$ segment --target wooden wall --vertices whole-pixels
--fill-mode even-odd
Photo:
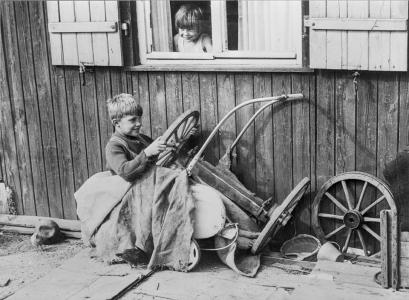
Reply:
[[[118,68],[97,68],[91,73],[87,72],[84,85],[76,67],[51,67],[44,2],[20,2],[0,3],[0,100],[1,116],[0,177],[13,189],[19,214],[49,216],[71,219],[76,218],[73,194],[89,176],[104,169],[104,147],[112,131],[106,114],[105,99],[122,92],[132,93],[144,108],[143,132],[154,137],[160,135],[175,118],[186,109],[193,108],[201,111],[201,143],[221,118],[234,106],[250,98],[300,92],[305,95],[305,100],[268,109],[245,134],[238,146],[234,170],[247,187],[263,198],[273,195],[276,202],[281,202],[294,185],[305,176],[312,179],[311,190],[297,209],[295,228],[298,232],[310,232],[310,208],[316,190],[329,178],[338,173],[351,170],[362,170],[382,177],[383,165],[394,158],[398,150],[408,145],[409,101],[409,79],[406,73],[384,73],[362,72],[356,96],[350,71],[317,71],[310,73],[230,73],[194,72],[125,72]],[[221,133],[206,150],[206,160],[215,163],[258,107],[246,107],[228,122]]]

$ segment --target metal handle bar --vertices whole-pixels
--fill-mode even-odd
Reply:
[[[190,175],[192,170],[194,166],[200,158],[206,148],[219,129],[232,114],[239,109],[245,106],[256,103],[269,101],[274,103],[278,101],[289,100],[300,100],[304,98],[303,94],[300,93],[296,94],[292,94],[270,97],[259,98],[248,100],[237,106],[224,116],[222,120],[218,123],[209,136],[203,145],[194,157],[186,168],[188,175]]]

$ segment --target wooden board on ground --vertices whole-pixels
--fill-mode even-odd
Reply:
[[[90,258],[90,249],[85,249],[74,257],[68,260],[61,266],[42,278],[24,287],[8,298],[9,300],[27,299],[110,299],[131,283],[139,278],[143,275],[143,271],[131,269],[127,264],[109,265],[97,261]]]

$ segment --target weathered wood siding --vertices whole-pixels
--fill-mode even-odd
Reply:
[[[358,85],[358,95],[356,99],[350,71],[318,71],[311,73],[124,72],[119,68],[95,68],[94,73],[86,73],[85,86],[76,67],[51,67],[50,47],[47,32],[45,4],[41,2],[11,2],[0,4],[0,101],[1,115],[0,177],[13,189],[19,214],[59,217],[70,219],[76,218],[73,194],[89,176],[105,168],[104,147],[112,131],[105,107],[106,99],[120,92],[132,93],[144,108],[143,132],[154,137],[160,135],[175,118],[186,109],[193,108],[201,111],[201,144],[221,118],[236,105],[250,98],[288,93],[304,93],[306,100],[267,109],[246,132],[237,147],[237,160],[233,165],[234,170],[247,187],[263,198],[273,195],[276,202],[281,202],[294,185],[307,175],[312,181],[310,192],[297,208],[294,228],[298,233],[310,231],[310,208],[316,190],[329,178],[338,173],[351,170],[362,170],[382,177],[383,165],[394,158],[398,150],[409,144],[409,76],[405,73],[362,73]],[[250,106],[241,111],[227,123],[206,151],[206,159],[214,164],[222,156],[241,128],[259,106]]]

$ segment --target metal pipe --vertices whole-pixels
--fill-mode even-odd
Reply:
[[[193,158],[189,164],[186,169],[188,174],[190,175],[192,170],[194,166],[200,158],[206,148],[216,134],[219,129],[232,114],[239,109],[245,106],[256,103],[270,101],[270,102],[274,101],[295,100],[300,100],[304,98],[303,94],[300,93],[296,94],[292,94],[270,97],[259,98],[248,100],[237,106],[229,112],[223,118],[216,126],[198,152]]]
[[[236,145],[240,139],[241,137],[247,129],[259,114],[266,108],[279,101],[280,100],[274,100],[264,105],[258,110],[256,112],[252,117],[245,125],[232,144],[229,149],[231,151]]]

